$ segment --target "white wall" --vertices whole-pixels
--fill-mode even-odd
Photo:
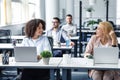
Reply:
[[[94,6],[93,7],[95,10],[93,13],[92,19],[102,19],[104,22],[106,19],[106,5],[104,1],[105,0],[96,0],[96,2]],[[109,20],[111,20],[115,22],[116,22],[116,0],[109,0]],[[79,2],[80,0],[78,0],[74,0],[74,15],[72,16],[74,16],[73,20],[74,18],[74,23],[78,25],[79,27]],[[88,3],[89,0],[82,0],[80,1],[82,1],[82,21],[83,23],[86,19],[86,16],[85,7],[89,5],[89,1]],[[60,10],[63,9],[67,10],[66,9],[66,6],[65,8],[66,3],[65,0],[60,0]]]
[[[93,13],[93,15],[92,19],[98,19],[99,18],[103,20],[106,20],[106,8],[104,7],[106,7],[104,2],[103,1],[105,0],[96,0],[96,4],[93,6],[95,10]],[[116,22],[116,0],[109,0],[110,4],[109,2],[109,20],[111,20],[115,22]],[[74,7],[73,5],[74,9],[74,13],[73,17],[74,21],[74,24],[78,24],[76,25],[79,26],[79,1],[81,0],[74,0]],[[58,10],[60,19],[64,18],[62,19],[64,19],[66,14],[66,0],[59,0],[59,9]],[[21,34],[21,28],[25,25],[22,24],[20,25],[11,25],[0,27],[2,28],[11,29],[12,30],[12,34],[15,35]],[[82,8],[83,6],[82,10],[83,8],[82,15],[82,21],[83,23],[86,19],[85,8],[84,10],[85,6],[88,6],[88,0],[82,0]],[[64,20],[61,21],[66,22]],[[17,31],[16,28],[15,27],[17,27]]]

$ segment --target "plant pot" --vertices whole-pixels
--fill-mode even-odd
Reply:
[[[90,12],[86,11],[86,16],[87,18],[91,18],[92,16],[92,12]]]
[[[50,64],[49,63],[50,58],[41,58],[43,59],[43,63],[46,65]]]
[[[93,25],[89,25],[90,30],[94,30],[94,26]]]

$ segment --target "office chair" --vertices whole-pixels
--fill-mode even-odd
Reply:
[[[2,29],[0,29],[0,43],[11,43],[12,42],[11,37],[11,30],[7,29],[8,30]],[[0,53],[3,53],[3,51],[6,52],[4,51],[11,53],[10,56],[12,56],[12,50],[0,50]]]
[[[52,37],[48,37],[48,38],[51,48],[53,54],[53,38]]]
[[[52,52],[53,54],[53,38],[52,37],[48,37],[48,41],[49,40]],[[60,80],[60,69],[55,69],[56,74],[56,78],[58,79],[55,80]]]
[[[11,30],[7,29],[9,30],[0,29],[0,43],[10,43],[11,41]]]
[[[12,42],[11,37],[11,30],[7,29],[8,30],[4,29],[0,29],[0,43],[11,43]],[[12,75],[14,74],[13,71],[15,68],[0,68],[0,74],[1,72],[0,77],[0,79],[4,77],[5,79],[5,77],[8,78],[15,76],[16,75]],[[0,49],[0,53],[2,54],[7,53],[11,54],[9,55],[12,56],[13,50]]]
[[[23,25],[22,30],[22,35],[25,35],[25,27]]]
[[[11,31],[9,30],[0,29],[0,43],[11,43]],[[1,54],[3,50],[0,50]],[[6,51],[7,51],[7,50],[6,49]]]

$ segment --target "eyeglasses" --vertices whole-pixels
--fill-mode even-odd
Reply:
[[[59,23],[57,22],[51,22],[54,23]]]

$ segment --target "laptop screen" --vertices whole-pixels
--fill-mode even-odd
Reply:
[[[117,64],[118,63],[119,55],[119,48],[117,47],[103,47],[105,48],[101,47],[97,47],[99,48],[94,48],[94,56],[93,54],[94,60],[94,64]]]
[[[37,58],[37,52],[36,47],[31,47],[19,46],[20,47],[15,46],[14,48],[15,60],[17,62],[34,62],[38,61]]]

